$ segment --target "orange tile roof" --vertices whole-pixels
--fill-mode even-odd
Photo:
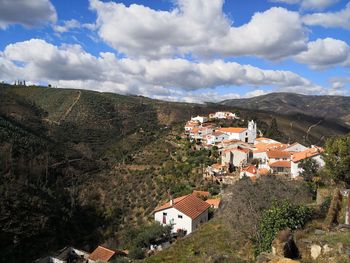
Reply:
[[[114,251],[101,246],[99,246],[90,254],[89,259],[96,261],[108,262],[115,253]]]
[[[277,161],[268,165],[271,167],[291,167],[291,162],[289,161]]]
[[[177,198],[180,201],[174,201],[173,205],[171,206],[170,207],[170,202],[168,202],[169,206],[165,205],[155,210],[154,212],[157,212],[167,208],[173,207],[184,214],[193,219],[197,218],[199,216],[209,208],[210,206],[209,204],[197,197],[192,194],[191,194]]]
[[[209,192],[207,191],[193,190],[192,194],[198,197],[202,196],[207,197],[209,196]]]
[[[258,171],[259,174],[262,175],[267,175],[269,173],[269,169],[263,168],[259,168]]]
[[[249,166],[242,169],[243,172],[248,172],[252,174],[256,174],[257,172],[257,168],[253,165],[249,165]]]
[[[211,206],[215,208],[218,208],[220,206],[221,200],[220,198],[216,198],[214,199],[207,199],[206,202]]]
[[[156,208],[154,211],[155,212],[166,209],[172,207],[172,204],[171,206],[170,201],[166,203],[161,206]],[[182,196],[174,199],[173,200],[173,204],[177,204],[175,203],[179,202],[187,196]]]
[[[270,150],[266,152],[268,153],[267,154],[269,158],[289,158],[291,157],[291,153],[285,151],[275,150]]]
[[[241,133],[247,130],[247,128],[233,127],[228,127],[226,128],[220,128],[219,130],[223,132],[230,133]]]
[[[186,215],[193,219],[197,218],[199,216],[209,208],[210,206],[209,204],[199,198],[194,196],[195,195],[188,195],[183,199],[179,202],[174,205],[174,209],[175,208]]]
[[[191,133],[198,133],[199,129],[200,128],[193,128],[191,131]]]
[[[304,159],[312,157],[318,155],[324,151],[324,149],[320,147],[316,147],[312,148],[309,148],[301,152],[299,152],[292,154],[292,161],[294,162],[298,162]]]

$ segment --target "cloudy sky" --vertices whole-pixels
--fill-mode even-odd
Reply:
[[[254,96],[272,92],[294,92],[306,94],[350,95],[350,1],[336,0],[141,0],[73,0],[0,0],[0,81],[11,83],[18,79],[25,79],[27,83],[51,85],[61,88],[74,88],[142,95],[160,99],[194,102],[217,101],[225,99]]]

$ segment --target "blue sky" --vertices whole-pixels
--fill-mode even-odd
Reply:
[[[0,0],[0,80],[11,83],[21,78],[32,84],[49,84],[62,88],[88,89],[126,94],[137,94],[159,99],[194,102],[217,101],[232,98],[256,96],[270,92],[292,92],[321,95],[350,95],[350,2],[339,0],[251,0],[247,1],[229,0],[172,0],[146,1],[76,0],[72,1],[58,0]]]

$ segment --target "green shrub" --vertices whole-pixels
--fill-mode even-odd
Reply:
[[[259,234],[260,238],[256,243],[255,252],[256,256],[262,252],[271,250],[271,245],[273,240],[276,236],[279,231],[288,228],[292,230],[304,227],[307,221],[311,219],[311,210],[305,206],[301,205],[295,205],[287,201],[279,203],[275,202],[272,207],[264,211],[260,222],[259,229]]]

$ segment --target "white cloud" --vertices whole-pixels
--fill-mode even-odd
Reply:
[[[210,100],[219,100],[221,95],[215,92],[215,88],[219,86],[229,88],[228,93],[234,96],[236,88],[240,86],[251,87],[270,86],[276,90],[296,90],[305,93],[317,93],[324,92],[323,88],[312,83],[308,80],[290,71],[263,70],[249,65],[241,65],[237,63],[218,60],[208,62],[192,62],[181,58],[152,60],[127,58],[117,59],[113,53],[102,53],[97,57],[86,52],[78,45],[63,45],[58,47],[39,39],[31,39],[31,40],[8,45],[0,57],[0,65],[5,65],[8,70],[4,72],[2,67],[0,76],[4,79],[21,76],[24,80],[36,82],[45,81],[61,87],[88,89],[126,94],[139,94],[158,98],[165,97],[177,100],[188,100],[197,98],[197,101]],[[207,92],[205,96],[198,95],[197,91],[203,91],[204,88],[213,89],[213,92]],[[17,74],[6,76],[11,72],[15,72]]]
[[[85,28],[89,30],[96,30],[96,24],[90,23],[84,23],[82,24],[78,21],[74,19],[70,19],[72,20],[66,20],[64,21],[60,24],[56,24],[52,26],[53,30],[58,33],[65,33],[70,31],[74,29],[78,29]]]
[[[340,0],[271,0],[269,1],[275,3],[294,4],[300,4],[300,5],[302,9],[317,10],[321,10],[326,8],[338,2]]]
[[[53,25],[54,32],[55,31],[59,33],[64,33],[70,31],[70,30],[80,28],[81,26],[80,22],[74,19],[70,19],[72,20],[67,20],[62,23],[64,24],[58,25]]]
[[[294,57],[298,62],[310,65],[311,68],[316,69],[322,69],[338,65],[346,66],[350,66],[350,48],[347,43],[343,41],[331,38],[319,39],[315,41],[308,43],[308,49]]]
[[[14,24],[20,24],[27,27],[32,27],[41,25],[48,22],[56,22],[57,18],[56,10],[49,0],[37,0],[33,1],[23,0],[0,0],[0,29],[6,29],[9,25]]]
[[[350,3],[348,3],[344,9],[340,11],[336,12],[317,13],[306,15],[302,18],[304,23],[307,25],[312,26],[321,26],[327,28],[331,28],[338,27],[350,30]]]
[[[98,0],[90,0],[90,9],[97,11],[97,24],[100,37],[113,48],[132,57],[147,57],[151,58],[170,57],[177,55],[183,56],[189,53],[197,55],[214,56],[229,56],[254,55],[271,59],[278,59],[299,53],[306,48],[306,40],[305,31],[298,13],[281,8],[273,8],[261,13],[256,13],[248,23],[238,27],[233,27],[231,22],[222,11],[223,0],[177,0],[175,8],[171,11],[157,11],[141,5],[132,4],[128,7],[121,3],[107,2],[102,2]]]

